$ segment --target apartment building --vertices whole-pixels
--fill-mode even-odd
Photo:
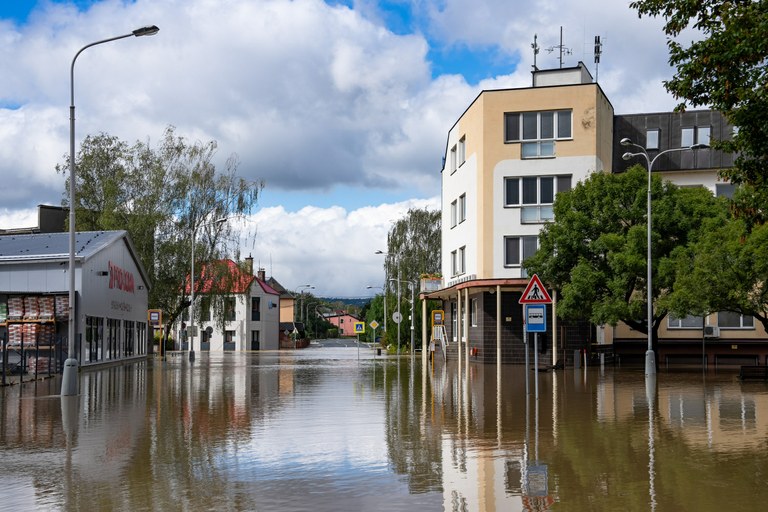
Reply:
[[[495,362],[500,352],[502,362],[521,362],[524,356],[522,310],[518,300],[529,279],[522,262],[537,250],[539,230],[553,219],[553,205],[556,194],[565,191],[594,172],[610,171],[613,154],[613,106],[581,62],[577,67],[535,72],[533,87],[515,89],[482,91],[449,131],[442,177],[442,259],[443,287],[427,296],[443,300],[449,342],[460,343],[464,352],[484,361]],[[553,359],[552,346],[558,335],[585,338],[587,326],[574,325],[566,331],[554,321],[549,337],[540,335],[542,353]]]
[[[624,161],[621,140],[626,137],[647,149],[651,158],[660,151],[727,138],[733,130],[720,113],[707,110],[616,115],[609,100],[581,62],[576,67],[534,71],[532,87],[482,91],[449,130],[442,171],[442,282],[438,290],[423,291],[422,297],[442,300],[445,313],[445,331],[450,349],[468,360],[491,362],[523,362],[525,354],[522,307],[518,301],[530,278],[522,262],[538,250],[538,234],[545,224],[554,220],[553,205],[556,195],[571,188],[595,172],[622,172],[639,161]],[[711,362],[754,363],[766,355],[760,351],[734,349],[728,340],[764,343],[766,334],[755,320],[715,313],[705,320],[669,318],[660,336],[659,364],[689,361],[694,341],[700,344],[705,335],[711,343]],[[555,301],[547,309],[547,334],[538,334],[539,352],[546,362],[574,359],[574,352],[591,350],[600,345],[609,345],[629,361],[644,354],[645,335],[621,325],[614,328],[581,322],[565,324],[556,319],[556,292],[550,291]],[[733,156],[710,149],[663,154],[653,167],[666,179],[681,186],[704,186],[717,195],[731,196],[734,186],[718,180],[718,171],[733,165]],[[702,362],[701,348],[697,345],[697,362]]]

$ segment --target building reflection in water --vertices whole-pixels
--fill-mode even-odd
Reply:
[[[356,352],[307,350],[299,354],[270,353],[203,355],[191,366],[184,357],[81,373],[81,396],[59,398],[60,384],[55,380],[0,390],[0,452],[4,476],[0,496],[3,506],[16,509],[123,510],[435,510],[455,511],[596,510],[759,510],[768,498],[768,390],[764,384],[740,384],[732,374],[714,375],[660,373],[652,384],[638,371],[594,368],[540,373],[538,386],[531,386],[522,367],[436,361],[422,367],[420,357],[356,359]]]

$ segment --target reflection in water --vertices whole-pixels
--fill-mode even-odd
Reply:
[[[80,397],[59,397],[60,382],[52,380],[0,389],[0,459],[3,465],[0,508],[19,510],[196,510],[323,511],[434,510],[438,511],[613,510],[761,510],[768,497],[768,388],[763,383],[741,384],[732,375],[660,374],[650,383],[641,372],[595,368],[540,373],[532,394],[524,367],[436,361],[422,367],[420,357],[374,357],[363,351],[358,362],[356,349],[309,349],[294,353],[204,354],[192,365],[182,357],[81,373]]]

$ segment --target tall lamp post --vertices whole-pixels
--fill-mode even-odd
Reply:
[[[133,36],[138,37],[158,34],[159,28],[153,25],[136,29],[130,33],[94,42],[82,47],[75,55],[71,63],[70,76],[70,140],[69,213],[69,259],[68,266],[69,278],[68,291],[69,309],[68,332],[68,357],[64,365],[62,380],[61,396],[68,396],[77,395],[79,391],[77,375],[78,371],[78,361],[75,349],[76,323],[75,284],[75,190],[76,183],[75,174],[75,115],[74,92],[74,68],[77,57],[86,49],[97,45]]]
[[[386,332],[387,328],[387,302],[386,289],[385,287],[381,287],[369,285],[365,288],[370,289],[382,289],[383,294],[384,310],[384,320],[383,331]]]
[[[411,333],[410,339],[411,343],[411,355],[415,354],[414,353],[414,322],[415,318],[414,313],[415,299],[414,295],[415,291],[415,284],[414,282],[396,279],[391,279],[391,281],[398,281],[398,306],[399,304],[399,286],[401,282],[407,284],[410,289],[411,293],[411,297],[410,301],[411,305],[410,329]]]
[[[189,361],[191,362],[195,360],[194,344],[194,339],[196,335],[195,331],[194,316],[195,288],[195,250],[197,229],[205,225],[220,224],[227,221],[227,218],[222,218],[206,223],[201,223],[193,227],[192,234],[191,251],[190,298],[190,334]]]
[[[647,185],[647,347],[645,363],[645,375],[651,375],[656,374],[656,366],[655,355],[652,345],[653,305],[652,300],[653,296],[652,287],[652,222],[651,218],[652,210],[651,204],[652,196],[651,183],[652,171],[654,163],[663,155],[674,152],[702,149],[709,147],[705,144],[696,144],[688,147],[674,148],[668,149],[660,152],[651,159],[648,154],[646,148],[634,143],[628,138],[623,138],[619,143],[625,147],[632,147],[639,150],[637,153],[627,152],[622,155],[623,160],[629,160],[634,157],[641,156],[646,160],[648,178]]]
[[[299,292],[299,290],[304,289],[313,289],[314,287],[310,284],[304,284],[306,285],[301,285],[294,289],[294,302],[296,293],[300,294],[300,302],[304,292]],[[301,302],[299,304],[298,314],[295,311],[295,306],[294,304],[295,320],[297,321],[301,321],[301,313],[302,311]]]

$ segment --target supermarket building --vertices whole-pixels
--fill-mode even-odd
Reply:
[[[77,304],[75,324],[75,354],[82,367],[145,357],[148,352],[148,331],[147,316],[149,280],[126,231],[94,231],[76,233],[75,286]],[[54,371],[59,370],[69,350],[67,337],[69,316],[68,279],[69,233],[45,233],[41,234],[17,234],[0,236],[0,334],[4,356],[37,373],[41,366],[55,365]]]

